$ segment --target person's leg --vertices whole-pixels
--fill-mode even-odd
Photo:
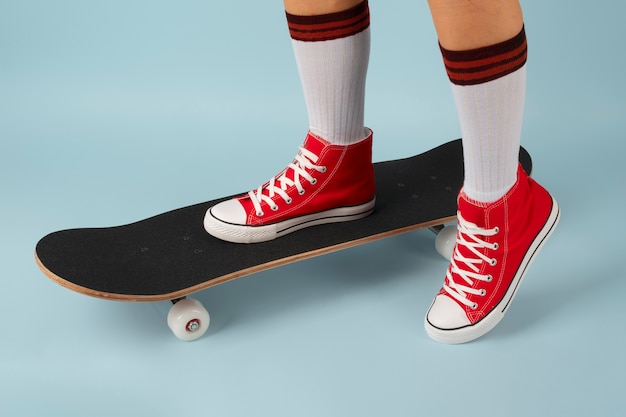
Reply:
[[[521,9],[517,0],[489,1],[429,0],[430,6],[438,36],[445,67],[450,80],[461,126],[465,166],[465,179],[458,201],[458,224],[457,242],[443,286],[426,315],[425,326],[430,337],[441,342],[460,343],[471,341],[490,331],[503,317],[528,267],[558,221],[559,211],[556,201],[520,168],[518,161],[526,83],[526,67],[527,49]]]
[[[322,0],[285,0],[286,17],[305,98],[309,119],[308,133],[299,153],[291,164],[268,182],[244,196],[218,204],[207,211],[204,222],[206,232],[221,239],[239,243],[249,243],[267,241],[302,228],[318,224],[358,219],[371,213],[375,203],[372,159],[372,132],[364,126],[364,105],[365,83],[370,50],[369,9],[367,1],[355,0],[330,1]]]
[[[367,3],[360,0],[323,1],[312,0],[285,0],[286,16],[309,117],[309,131],[332,143],[343,145],[353,143],[365,138],[364,117],[365,83],[369,59],[370,44],[369,17]]]
[[[331,14],[344,11],[352,8],[362,3],[365,0],[284,0],[284,5],[285,11],[289,14],[304,16],[319,16]]]
[[[444,48],[459,51],[476,49],[496,44],[512,38],[519,33],[523,24],[522,10],[518,0],[475,0],[471,1],[459,0],[429,0],[429,5],[439,41]]]
[[[522,13],[517,0],[483,0],[469,2],[456,0],[430,0],[430,5],[446,69],[450,79],[460,121],[464,148],[465,164],[465,194],[479,201],[494,201],[503,195],[515,183],[526,88],[526,70],[525,65],[527,52]]]

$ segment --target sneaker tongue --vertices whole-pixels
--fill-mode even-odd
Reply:
[[[325,147],[326,147],[330,144],[323,139],[309,132],[306,137],[304,142],[302,146],[313,153],[318,156],[321,154]],[[285,175],[289,179],[293,181],[295,176],[293,169],[288,168],[281,173],[275,178],[279,178],[281,175]],[[294,161],[295,164],[295,158]]]
[[[480,228],[485,228],[486,224],[485,209],[485,204],[470,199],[461,191],[458,201],[458,209],[463,219],[464,220]],[[475,254],[468,246],[461,244],[457,244],[456,250],[461,254],[461,258],[455,258],[455,262],[458,267],[463,270],[476,272],[476,265],[472,263],[466,263],[461,259],[475,259],[477,258]],[[469,235],[465,235],[464,237],[468,242],[472,242],[475,240]]]
[[[485,204],[469,199],[463,192],[459,195],[458,204],[458,209],[462,216],[465,220],[476,225],[480,227],[485,227]]]
[[[310,151],[319,156],[322,152],[325,147],[329,145],[329,143],[323,139],[309,132],[304,142],[304,148]]]

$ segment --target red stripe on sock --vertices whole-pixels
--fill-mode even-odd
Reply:
[[[440,46],[447,74],[451,82],[458,85],[473,85],[495,80],[511,73],[522,67],[527,61],[527,42],[523,26],[521,31],[513,38],[504,42],[489,46],[472,50],[462,51],[453,51],[447,50]]]
[[[370,17],[368,3],[366,0],[358,5],[345,11],[335,13],[313,16],[299,16],[286,13],[289,31],[292,39],[297,40],[310,42],[331,40],[351,36],[361,32],[369,27],[370,23]]]

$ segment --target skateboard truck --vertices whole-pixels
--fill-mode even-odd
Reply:
[[[454,249],[456,243],[456,239],[457,229],[456,225],[438,225],[427,228],[430,230],[436,235],[435,246],[437,252],[447,260],[451,260]]]

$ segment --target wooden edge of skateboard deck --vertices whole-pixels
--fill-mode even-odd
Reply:
[[[285,265],[335,252],[412,231],[448,223],[456,220],[456,215],[401,228],[354,240],[283,258],[230,273],[194,286],[165,294],[151,295],[140,295],[122,294],[102,292],[81,286],[68,281],[48,270],[40,260],[35,250],[35,261],[42,272],[53,281],[62,286],[78,293],[102,299],[129,302],[154,302],[174,300],[226,282]]]

